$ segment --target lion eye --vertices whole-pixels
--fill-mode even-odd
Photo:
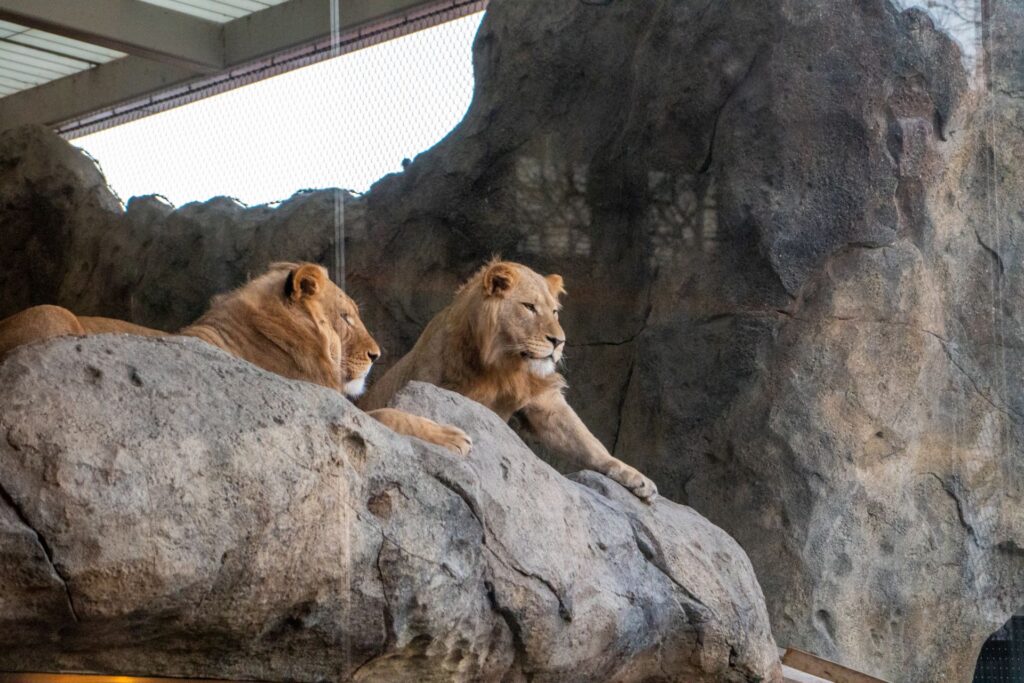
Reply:
[[[528,309],[531,313],[536,314],[537,310],[534,304],[530,303],[522,302],[522,305]]]
[[[346,323],[350,325],[354,325],[351,315],[347,314],[343,314],[341,317]]]

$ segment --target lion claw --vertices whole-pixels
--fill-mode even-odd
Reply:
[[[468,455],[472,447],[472,438],[462,430],[456,427],[449,425],[438,425],[438,431],[433,442],[444,447],[458,455],[463,456]]]
[[[658,494],[657,486],[652,480],[645,476],[636,469],[623,463],[620,467],[614,469],[608,473],[609,477],[621,485],[643,501],[650,503],[654,501]]]

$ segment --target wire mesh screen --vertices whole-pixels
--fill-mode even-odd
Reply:
[[[483,2],[462,7],[467,14],[439,24],[427,18],[348,43],[330,45],[326,49],[341,55],[265,78],[266,73],[250,76],[255,82],[98,132],[68,134],[72,141],[99,160],[112,188],[125,200],[133,196],[159,193],[176,205],[224,194],[249,205],[281,201],[302,188],[339,187],[362,193],[382,175],[402,170],[403,161],[431,147],[456,125],[466,111],[473,93],[472,42],[483,15]]]
[[[1009,621],[986,642],[981,652],[973,679],[974,683],[1019,683],[1024,680],[1024,617],[1016,616]]]

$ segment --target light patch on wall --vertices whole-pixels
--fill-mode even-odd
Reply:
[[[982,13],[981,0],[893,0],[894,5],[899,11],[914,8],[926,12],[931,18],[937,29],[945,32],[959,44],[964,65],[969,74],[974,74],[977,64],[982,33],[981,29]]]

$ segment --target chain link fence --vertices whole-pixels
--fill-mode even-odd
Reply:
[[[300,189],[338,187],[361,193],[383,175],[401,170],[403,162],[437,143],[463,118],[473,94],[472,42],[481,21],[485,2],[472,2],[446,12],[324,44],[320,49],[273,61],[238,78],[205,84],[177,99],[191,102],[178,106],[153,98],[133,109],[128,122],[95,131],[88,125],[64,134],[98,160],[110,185],[124,201],[138,195],[161,194],[176,205],[224,194],[250,205],[281,201]]]

